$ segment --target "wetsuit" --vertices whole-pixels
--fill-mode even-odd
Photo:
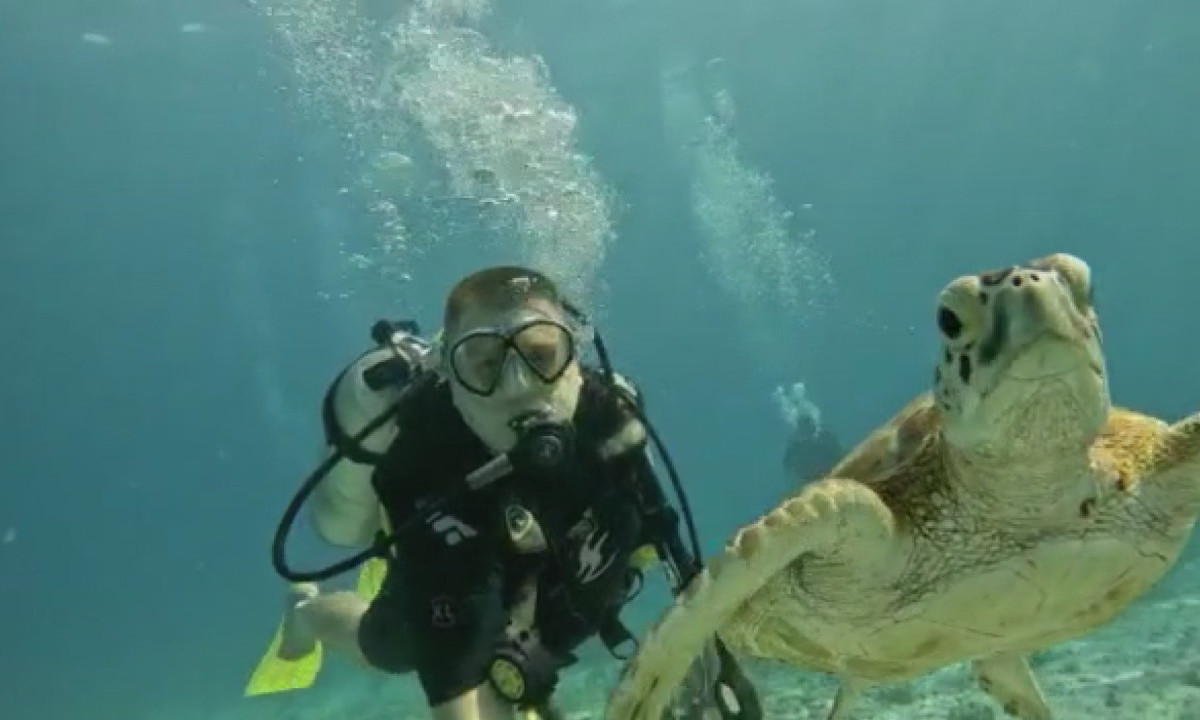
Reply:
[[[665,551],[682,552],[671,516],[645,452],[645,433],[619,395],[600,375],[587,369],[574,421],[575,439],[573,456],[555,477],[538,477],[517,472],[480,490],[466,493],[436,513],[422,512],[421,507],[463,486],[467,475],[492,459],[492,454],[466,425],[452,403],[448,385],[429,376],[406,400],[396,419],[400,431],[374,472],[372,483],[392,527],[399,527],[414,516],[425,516],[398,535],[383,588],[373,601],[360,626],[360,647],[370,663],[386,672],[417,672],[430,706],[443,703],[483,683],[520,587],[532,581],[537,584],[535,623],[544,646],[552,655],[567,659],[571,650],[606,627],[627,597],[631,583],[630,560],[634,550],[649,543]],[[505,517],[512,507],[526,508],[540,525],[549,545],[545,553],[523,553],[514,545]]]

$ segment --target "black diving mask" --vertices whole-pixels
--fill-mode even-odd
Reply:
[[[510,357],[514,355],[544,384],[552,384],[562,377],[576,356],[577,352],[574,334],[566,324],[549,318],[537,317],[505,327],[481,328],[469,331],[458,338],[446,349],[445,357],[450,369],[458,383],[471,393],[485,397],[493,396],[500,384]]]

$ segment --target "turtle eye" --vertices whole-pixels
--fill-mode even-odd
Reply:
[[[946,344],[956,347],[972,340],[985,320],[985,306],[988,300],[987,290],[982,287],[978,276],[964,276],[955,280],[942,291],[935,306],[935,320],[939,333]]]
[[[937,315],[937,322],[939,330],[950,340],[956,340],[962,332],[963,324],[958,314],[943,305],[938,308]]]

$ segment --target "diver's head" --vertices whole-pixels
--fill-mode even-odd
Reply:
[[[518,437],[513,423],[531,415],[558,422],[570,422],[577,406],[582,380],[578,359],[576,337],[558,290],[550,279],[535,270],[515,266],[500,266],[483,269],[460,280],[449,294],[444,311],[440,366],[450,385],[455,405],[468,425],[495,453],[510,450]]]

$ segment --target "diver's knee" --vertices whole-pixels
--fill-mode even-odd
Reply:
[[[381,622],[369,612],[363,618],[357,630],[357,644],[363,659],[373,668],[391,674],[407,674],[415,671],[415,656],[408,633],[398,630],[392,623]]]
[[[433,720],[512,720],[515,716],[512,706],[498,695],[489,683],[485,683],[456,697],[431,708]]]

